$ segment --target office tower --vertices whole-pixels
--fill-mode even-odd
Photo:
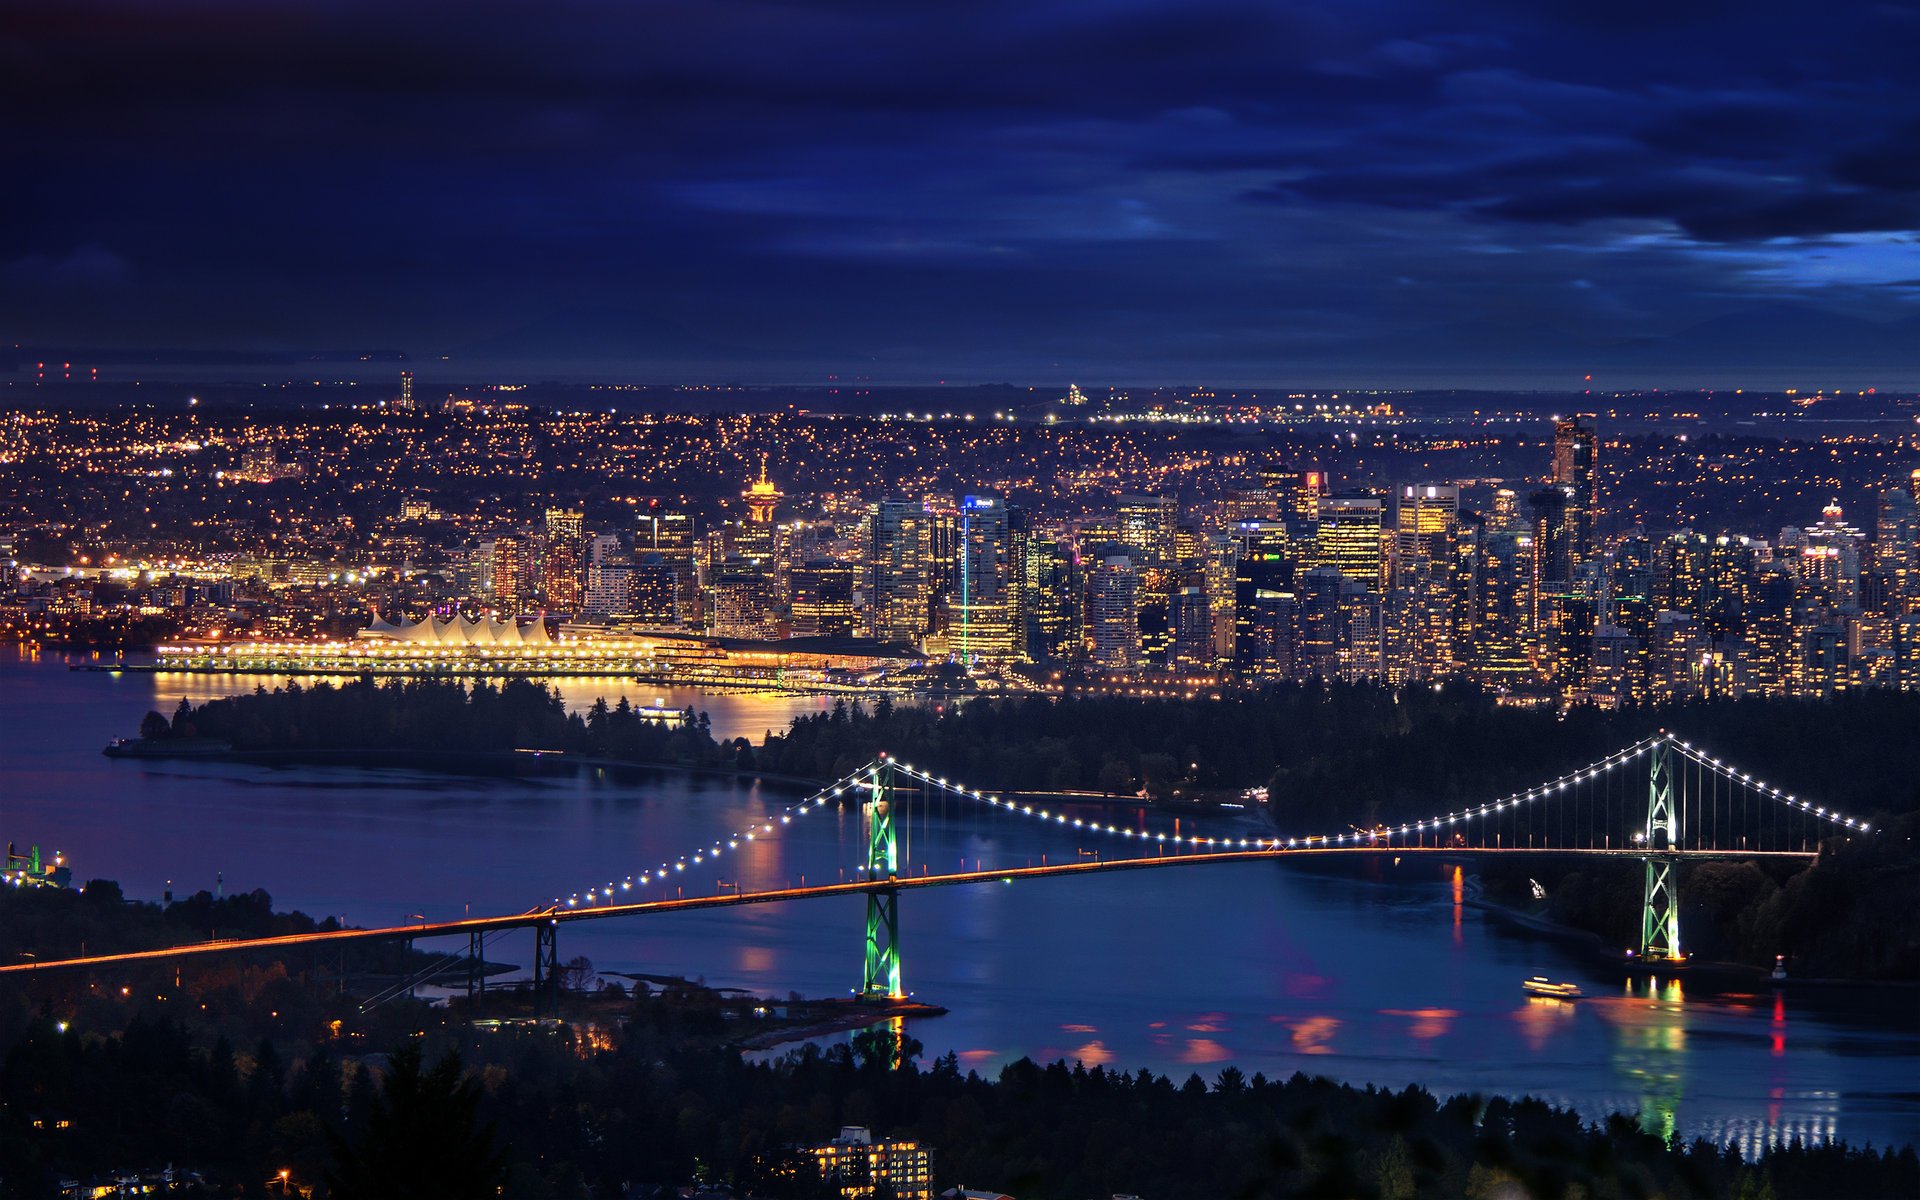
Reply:
[[[630,578],[630,602],[633,619],[643,624],[657,628],[682,624],[680,570],[660,552],[649,550],[636,555]]]
[[[528,564],[525,541],[512,535],[494,538],[493,544],[491,578],[493,600],[496,608],[505,613],[512,614],[522,611],[528,599],[525,588]]]
[[[1575,567],[1592,560],[1597,553],[1596,528],[1599,510],[1596,430],[1592,424],[1583,424],[1581,419],[1592,421],[1591,413],[1556,420],[1552,482],[1555,488],[1564,492],[1567,498],[1565,514],[1568,549]]]
[[[1551,685],[1564,700],[1585,686],[1589,678],[1595,637],[1599,626],[1599,586],[1592,572],[1582,572],[1581,578],[1565,583],[1556,582],[1545,594],[1535,598],[1534,663],[1536,675]]]
[[[1171,629],[1171,664],[1182,669],[1200,669],[1213,667],[1215,643],[1212,606],[1204,586],[1186,583],[1173,593],[1169,606],[1169,622]]]
[[[1263,487],[1240,487],[1228,492],[1221,504],[1221,519],[1227,524],[1250,520],[1281,520],[1281,505],[1276,493]]]
[[[580,610],[583,598],[585,557],[583,513],[561,508],[549,508],[545,515],[545,558],[543,572],[543,590],[547,608],[570,613]]]
[[[1098,567],[1093,571],[1089,582],[1087,616],[1092,661],[1101,666],[1123,669],[1139,662],[1139,637],[1137,603],[1139,580],[1130,557],[1123,553],[1110,553],[1103,556]]]
[[[1804,548],[1801,552],[1801,574],[1804,581],[1822,595],[1826,602],[1837,608],[1857,608],[1860,568],[1867,542],[1862,531],[1846,523],[1841,506],[1835,501],[1823,508],[1821,521],[1804,529]]]
[[[1141,571],[1166,569],[1176,561],[1175,549],[1177,513],[1174,499],[1169,497],[1124,495],[1119,500],[1116,511],[1117,540],[1128,548],[1136,569]]]
[[[1073,659],[1084,653],[1081,611],[1082,592],[1078,564],[1069,546],[1056,536],[1030,535],[1023,548],[1022,613],[1025,626],[1023,641],[1026,656],[1035,661]]]
[[[1701,696],[1704,692],[1703,661],[1711,644],[1700,624],[1690,612],[1662,611],[1656,618],[1652,639],[1648,647],[1648,695],[1655,704]]]
[[[1775,563],[1761,570],[1749,592],[1746,608],[1744,640],[1748,649],[1749,673],[1754,689],[1770,695],[1784,695],[1790,691],[1796,675],[1795,663],[1797,655],[1796,616],[1799,609],[1799,580],[1788,565]]]
[[[1013,567],[1011,525],[1007,505],[997,497],[968,495],[962,500],[956,552],[956,576],[948,607],[947,634],[950,648],[964,661],[1007,661],[1015,656],[1015,621],[1018,595]]]
[[[400,375],[400,394],[391,407],[396,411],[406,413],[413,413],[416,407],[413,392],[413,372],[402,371]]]
[[[648,500],[637,517],[633,543],[636,559],[636,589],[643,585],[656,590],[663,578],[670,576],[675,590],[670,605],[654,590],[643,606],[636,592],[636,604],[653,616],[646,619],[665,624],[698,625],[702,619],[698,537],[692,516],[669,510],[658,498]],[[658,555],[658,563],[649,562],[648,555]],[[660,615],[671,611],[671,617]]]
[[[1384,552],[1384,506],[1381,497],[1369,494],[1348,494],[1320,498],[1317,528],[1315,565],[1334,569],[1350,580],[1376,592],[1384,591],[1387,584],[1387,558]]]
[[[920,501],[887,499],[870,506],[866,568],[868,581],[867,614],[868,636],[881,642],[917,645],[928,630],[932,592],[932,518]]]
[[[851,637],[855,627],[854,592],[857,570],[852,566],[827,560],[816,559],[794,569],[791,574],[791,631],[793,637]]]
[[[1504,532],[1515,530],[1519,523],[1518,496],[1512,489],[1500,488],[1495,491],[1493,499],[1492,514],[1488,521],[1489,527],[1495,531]]]
[[[1641,639],[1619,626],[1602,624],[1595,633],[1588,690],[1593,699],[1604,706],[1617,708],[1645,700],[1646,651]]]
[[[763,640],[778,637],[777,595],[773,576],[766,561],[744,555],[727,555],[715,564],[712,588],[713,606],[709,622],[710,631],[717,637]]]
[[[1255,629],[1261,597],[1292,593],[1297,564],[1285,524],[1277,521],[1249,521],[1238,523],[1228,531],[1234,547],[1235,569],[1232,596],[1232,658],[1243,670],[1260,671],[1258,664],[1269,655],[1270,631]]]
[[[1532,537],[1524,532],[1490,533],[1479,547],[1478,590],[1467,656],[1474,678],[1488,687],[1513,687],[1530,681],[1533,661],[1529,652],[1533,611],[1532,588]]]
[[[1889,615],[1900,616],[1920,611],[1920,507],[1908,491],[1889,490],[1881,493],[1873,556],[1876,569],[1885,580],[1889,598]]]
[[[1571,540],[1568,517],[1569,499],[1567,492],[1559,487],[1549,487],[1533,493],[1528,500],[1534,551],[1534,568],[1536,588],[1544,594],[1549,585],[1564,584],[1572,579],[1576,560]]]
[[[1280,518],[1287,521],[1297,529],[1307,529],[1319,520],[1320,503],[1327,491],[1327,478],[1323,472],[1312,470],[1269,470],[1261,473],[1262,487],[1274,496]]]
[[[1395,575],[1398,595],[1394,599],[1394,622],[1401,632],[1402,652],[1388,656],[1404,670],[1390,672],[1390,677],[1432,678],[1448,674],[1454,665],[1456,543],[1459,525],[1459,491],[1457,486],[1441,484],[1404,485],[1398,503]]]
[[[603,533],[595,536],[589,544],[587,556],[587,582],[583,608],[585,612],[596,617],[623,616],[628,614],[632,606],[633,562],[619,535],[611,533]]]

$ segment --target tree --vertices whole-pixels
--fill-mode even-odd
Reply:
[[[166,717],[156,711],[149,711],[142,720],[139,727],[139,735],[142,740],[148,741],[163,740],[170,736],[172,729]]]
[[[421,1049],[410,1045],[393,1052],[381,1090],[353,1141],[330,1135],[335,1168],[327,1176],[328,1192],[336,1200],[465,1200],[496,1195],[505,1182],[505,1161],[491,1123],[482,1123],[478,1111],[480,1096],[477,1084],[465,1077],[459,1056],[451,1051],[430,1070],[423,1070]]]

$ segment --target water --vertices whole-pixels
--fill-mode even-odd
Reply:
[[[1559,944],[1510,931],[1461,901],[1472,885],[1429,863],[1352,879],[1256,862],[910,892],[900,899],[907,986],[951,1013],[912,1028],[931,1056],[951,1049],[983,1072],[1024,1054],[1211,1078],[1227,1064],[1280,1077],[1299,1070],[1359,1083],[1542,1096],[1593,1116],[1624,1110],[1654,1128],[1755,1147],[1786,1137],[1903,1143],[1920,1139],[1920,1032],[1894,1003],[1849,995],[1705,993],[1699,985],[1625,985]],[[370,924],[516,910],[635,872],[766,818],[800,796],[791,788],[668,772],[580,770],[531,778],[456,777],[407,771],[110,761],[97,752],[110,737],[130,733],[145,711],[227,689],[224,678],[69,673],[63,660],[0,658],[0,836],[65,851],[80,878],[115,877],[140,898],[213,886],[268,889],[278,905]],[[599,970],[681,974],[768,994],[840,995],[859,981],[863,902],[846,898],[566,926],[560,955],[588,955]],[[828,809],[702,869],[701,885],[823,881],[857,858],[857,817]],[[822,703],[789,697],[667,695],[711,712],[717,735],[752,735]],[[1011,831],[938,821],[913,830],[912,860],[943,863],[1006,852]],[[1591,998],[1573,1006],[1521,997],[1517,981],[1533,973],[1580,980]],[[1069,836],[1022,828],[1019,854],[1074,854]],[[490,947],[491,958],[528,961],[532,934],[512,934]],[[620,693],[610,680],[570,685],[572,703]]]

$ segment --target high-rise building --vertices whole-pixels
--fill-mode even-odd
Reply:
[[[922,502],[900,499],[884,499],[870,506],[866,566],[868,588],[866,618],[868,636],[878,641],[917,645],[929,629],[932,594],[932,543],[933,519]]]
[[[857,571],[853,566],[827,560],[816,559],[794,569],[791,574],[791,632],[794,637],[847,637],[853,634],[855,625],[854,588]]]
[[[1384,505],[1380,496],[1369,494],[1345,494],[1322,497],[1319,503],[1316,539],[1316,566],[1333,568],[1350,580],[1377,593],[1386,589],[1388,561],[1385,551]]]
[[[699,570],[699,541],[692,516],[670,510],[658,499],[649,499],[637,517],[633,543],[636,560],[636,616],[643,612],[653,615],[642,618],[654,623],[698,626],[702,618],[702,591]],[[657,589],[669,578],[674,591],[671,597],[662,596]],[[648,598],[643,602],[638,588],[646,587]],[[649,562],[649,555],[658,555],[658,562]]]
[[[1139,660],[1139,634],[1137,602],[1139,579],[1130,557],[1122,552],[1105,554],[1089,579],[1087,617],[1092,661],[1102,666],[1120,668],[1136,665]]]
[[[413,374],[409,371],[402,371],[400,375],[400,393],[391,406],[396,412],[411,413],[416,410],[416,404],[413,393]]]
[[[1906,615],[1920,611],[1920,507],[1908,491],[1888,490],[1881,495],[1873,556],[1876,570],[1885,578],[1890,600],[1891,615]]]
[[[1190,584],[1182,586],[1172,594],[1169,606],[1169,622],[1171,629],[1171,664],[1188,670],[1213,667],[1215,645],[1212,606],[1203,586]]]
[[[1552,484],[1566,494],[1565,518],[1567,543],[1573,567],[1591,561],[1597,553],[1596,528],[1599,511],[1598,478],[1598,444],[1596,431],[1589,413],[1556,420]]]
[[[1025,627],[1023,641],[1026,655],[1034,661],[1079,658],[1084,651],[1081,614],[1082,596],[1079,566],[1069,546],[1055,536],[1030,535],[1023,548],[1022,611]]]
[[[589,615],[600,617],[629,615],[632,606],[633,561],[619,534],[603,533],[595,536],[589,544],[587,558],[587,581],[583,609]]]
[[[956,580],[948,602],[947,636],[950,649],[964,661],[1006,661],[1015,657],[1015,621],[1018,597],[1009,512],[1005,501],[997,497],[968,495],[961,504],[959,533],[956,548]]]
[[[1116,522],[1119,541],[1128,548],[1137,570],[1158,570],[1171,566],[1176,560],[1175,549],[1177,514],[1173,497],[1122,495],[1117,505]]]
[[[500,536],[493,540],[491,576],[492,597],[495,607],[504,613],[513,614],[521,612],[527,603],[526,581],[528,572],[527,549],[524,539],[512,536]]]
[[[1400,492],[1397,515],[1395,612],[1407,643],[1404,654],[1394,656],[1410,678],[1431,678],[1449,674],[1454,664],[1455,601],[1456,545],[1459,526],[1459,487],[1446,484],[1405,485]]]
[[[545,515],[545,557],[543,575],[543,591],[546,605],[553,610],[572,613],[580,610],[583,600],[585,572],[584,513],[562,508],[549,508]]]

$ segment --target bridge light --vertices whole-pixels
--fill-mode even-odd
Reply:
[[[686,865],[684,861],[676,864],[675,869],[679,871],[684,871]]]
[[[1863,832],[1870,830],[1870,825],[1864,822],[1860,822],[1859,829]]]

